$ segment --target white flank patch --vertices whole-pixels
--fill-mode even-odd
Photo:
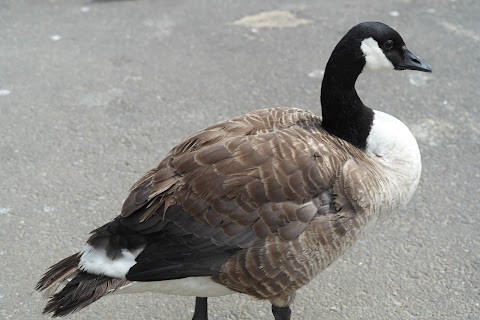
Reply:
[[[366,62],[365,68],[371,70],[381,70],[385,69],[392,70],[395,68],[394,67],[390,60],[386,57],[382,50],[379,46],[376,40],[372,38],[367,38],[362,41],[361,45],[361,49],[364,55]]]
[[[133,282],[115,291],[115,293],[125,294],[130,293],[156,292],[173,295],[190,296],[212,297],[216,297],[231,294],[235,292],[222,285],[215,282],[209,277],[187,277],[187,278],[171,280],[146,282]]]
[[[107,257],[105,249],[97,249],[87,244],[82,253],[79,265],[79,269],[93,274],[109,276],[115,278],[125,278],[130,268],[136,264],[135,258],[144,250],[142,248],[132,252],[126,249],[122,249],[122,255],[113,260]]]
[[[288,11],[275,10],[273,11],[263,12],[253,15],[246,16],[232,23],[236,25],[252,28],[291,28],[303,25],[312,23],[312,21],[307,19],[301,19],[296,17]]]

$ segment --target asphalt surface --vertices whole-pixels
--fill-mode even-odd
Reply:
[[[334,46],[343,34],[359,21],[380,20],[397,29],[411,50],[433,66],[434,73],[395,72],[361,75],[357,88],[365,104],[398,117],[411,128],[419,143],[423,159],[423,174],[417,193],[406,209],[371,229],[348,253],[300,291],[293,306],[293,319],[480,319],[480,165],[479,87],[480,77],[480,2],[476,0],[382,1],[378,0],[342,1],[204,1],[194,0],[106,1],[0,0],[0,319],[47,319],[40,313],[45,301],[33,289],[41,274],[53,263],[82,248],[89,232],[117,215],[130,185],[163,158],[170,148],[195,131],[213,123],[261,107],[292,106],[320,112],[319,91],[323,69]],[[107,296],[69,319],[190,319],[195,299],[154,294]],[[240,295],[210,299],[210,319],[272,319],[269,304]],[[261,25],[254,15],[278,10],[283,12],[267,16]]]

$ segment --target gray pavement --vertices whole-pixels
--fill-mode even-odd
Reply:
[[[195,131],[223,119],[262,107],[289,105],[321,112],[318,99],[323,68],[335,44],[352,25],[365,20],[382,20],[398,30],[411,50],[433,65],[434,73],[395,72],[361,75],[357,91],[367,105],[397,116],[410,127],[420,143],[424,169],[418,191],[407,208],[369,231],[349,252],[300,292],[293,306],[293,319],[480,319],[480,165],[479,87],[480,79],[480,1],[441,0],[277,1],[206,1],[192,0],[108,1],[0,0],[0,319],[42,319],[43,299],[32,287],[49,265],[82,248],[89,231],[117,215],[130,185],[163,158],[170,148]],[[190,319],[194,298],[145,294],[108,296],[69,319]],[[272,319],[269,304],[239,294],[210,300],[211,319]],[[274,10],[287,11],[270,17],[260,25],[254,20],[240,18]]]

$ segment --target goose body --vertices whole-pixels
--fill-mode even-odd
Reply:
[[[60,316],[73,312],[109,293],[125,293],[149,291],[200,297],[196,301],[195,320],[207,319],[206,298],[238,292],[270,301],[275,320],[290,320],[290,307],[296,292],[347,250],[364,231],[378,219],[405,206],[413,195],[420,177],[421,167],[420,153],[414,137],[401,121],[387,114],[367,108],[357,96],[354,86],[357,77],[365,69],[411,69],[430,72],[430,67],[422,63],[407,49],[398,33],[382,23],[363,23],[352,28],[337,46],[328,62],[322,86],[322,117],[311,112],[293,108],[260,109],[206,128],[173,148],[163,161],[134,184],[119,216],[105,225],[93,231],[84,249],[52,266],[36,287],[53,293],[44,311]]]

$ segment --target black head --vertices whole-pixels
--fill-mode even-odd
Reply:
[[[322,117],[323,115],[322,125],[328,132],[349,142],[360,149],[365,149],[374,118],[374,112],[363,104],[355,89],[355,82],[362,71],[366,69],[375,70],[387,69],[394,70],[403,70],[407,69],[427,72],[431,72],[431,67],[427,64],[422,63],[415,55],[408,50],[402,38],[395,30],[380,22],[363,22],[350,29],[337,45],[332,53],[326,67],[321,90]]]
[[[418,57],[408,50],[401,36],[393,29],[385,24],[378,22],[364,22],[355,26],[346,34],[337,47],[349,47],[353,52],[354,60],[358,63],[363,63],[363,69],[377,70],[386,69],[406,70],[407,69],[427,72],[431,72],[431,68],[429,64],[422,63]]]

